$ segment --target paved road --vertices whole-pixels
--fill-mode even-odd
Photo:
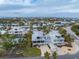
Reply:
[[[0,58],[1,59],[45,59],[42,57],[21,57],[19,58]]]
[[[66,30],[68,34],[70,34],[71,37],[75,39],[75,41],[79,47],[79,37],[71,30],[71,26],[68,27],[66,27]]]
[[[69,34],[76,39],[79,40],[79,37],[71,30],[71,26],[67,27],[66,28],[68,34]]]
[[[74,55],[70,55],[68,54],[63,56],[59,56],[58,59],[79,59],[79,51],[78,53]],[[28,58],[24,57],[26,58],[0,58],[1,59],[46,59],[43,57],[26,57]],[[53,59],[51,56],[50,59]]]

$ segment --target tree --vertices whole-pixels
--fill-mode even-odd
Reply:
[[[76,35],[79,35],[79,25],[73,25],[71,28],[72,31],[75,32]]]
[[[3,44],[3,48],[5,48],[7,50],[11,49],[13,47],[13,43],[11,42],[4,42]]]
[[[57,59],[57,53],[56,50],[53,54],[53,59]]]
[[[28,32],[26,38],[27,36],[27,45],[28,47],[32,47],[32,31],[30,31]]]
[[[25,38],[20,40],[19,41],[18,48],[22,49],[20,48],[26,48],[28,45],[27,38]]]
[[[33,22],[31,22],[30,25],[30,31],[33,30]]]
[[[49,33],[50,32],[50,28],[47,26],[43,26],[42,29],[45,34]]]
[[[24,39],[19,39],[19,44],[18,42],[17,47],[21,49],[22,48],[31,48],[32,46],[32,31],[30,31],[24,35]]]
[[[10,41],[15,38],[15,35],[9,34],[2,34],[4,35],[0,35],[1,38],[4,39],[5,43],[7,41]]]
[[[66,34],[64,38],[65,38],[65,42],[67,42],[70,46],[73,41],[74,43],[74,39],[70,37],[71,36]]]
[[[45,59],[49,59],[49,55],[50,55],[47,51],[44,55]]]
[[[66,33],[66,30],[63,28],[59,28],[59,33],[63,35],[67,34]]]
[[[23,21],[20,21],[19,24],[20,26],[24,26],[24,25]]]
[[[5,48],[7,50],[13,47],[14,45],[12,39],[16,38],[15,37],[15,35],[6,34],[2,34],[4,35],[1,35],[1,37],[4,41],[3,44],[3,48]]]

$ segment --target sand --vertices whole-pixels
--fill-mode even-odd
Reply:
[[[69,55],[76,54],[79,50],[79,46],[77,44],[73,43],[73,47],[69,47],[65,46],[62,47],[57,50],[58,55],[60,55],[71,54]]]

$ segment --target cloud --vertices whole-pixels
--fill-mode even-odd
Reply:
[[[70,3],[74,3],[79,2],[78,0],[71,0]]]
[[[17,15],[18,16],[22,15],[21,16],[23,15],[24,16],[28,15],[26,16],[30,15],[28,16],[32,15],[30,16],[38,15],[36,16],[42,15],[40,16],[48,15],[46,16],[51,15],[52,15],[56,13],[56,14],[59,13],[72,13],[70,14],[75,13],[79,13],[79,0],[62,0],[62,3],[61,0],[0,0],[0,12],[3,16],[7,14],[8,16],[10,13],[10,16]]]
[[[31,5],[31,1],[33,0],[0,0],[0,4],[14,4],[25,5]]]
[[[0,0],[0,4],[4,4],[5,2],[5,0]]]
[[[75,13],[79,13],[79,9],[66,9],[58,11],[59,12],[64,12]]]

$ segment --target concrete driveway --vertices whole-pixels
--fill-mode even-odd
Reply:
[[[48,46],[46,45],[42,45],[44,46],[40,46],[41,53],[41,57],[42,55],[43,57],[45,52],[51,53],[50,54],[51,57],[52,53]]]

